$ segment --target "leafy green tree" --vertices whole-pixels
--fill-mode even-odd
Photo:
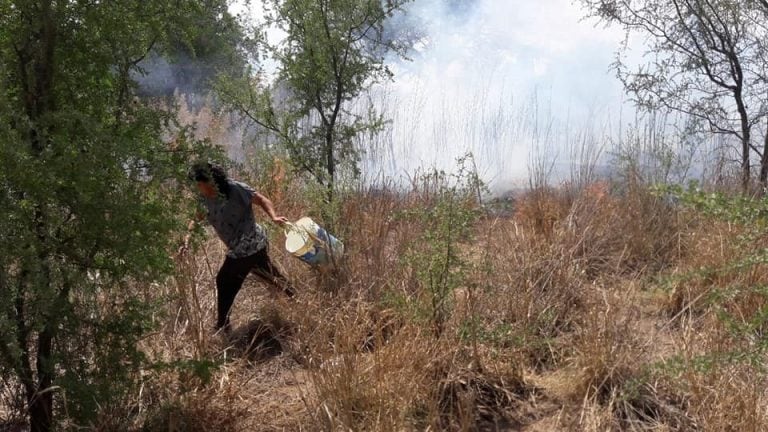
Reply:
[[[278,62],[277,80],[271,85],[262,73],[253,74],[244,80],[222,81],[219,90],[224,100],[258,125],[272,133],[287,149],[294,164],[302,170],[311,174],[327,191],[326,201],[331,202],[341,166],[347,162],[356,173],[358,150],[353,144],[353,139],[365,133],[375,133],[384,126],[385,120],[370,103],[366,109],[355,109],[354,105],[371,85],[391,77],[385,61],[389,54],[405,55],[406,45],[397,32],[387,31],[386,22],[410,0],[264,0],[268,12],[265,26],[281,29],[287,37],[275,45],[269,44],[264,36],[260,37],[265,54]]]
[[[131,78],[138,65],[153,49],[167,47],[168,41],[196,35],[199,15],[208,13],[207,2],[161,0],[149,2],[137,0],[106,1],[0,0],[0,181],[0,371],[22,390],[32,432],[50,431],[57,423],[57,413],[68,413],[75,424],[85,425],[92,421],[99,407],[106,408],[118,403],[144,359],[136,344],[150,327],[151,295],[138,289],[173,270],[167,252],[172,233],[180,226],[176,218],[180,203],[174,190],[190,155],[202,149],[174,124],[172,113],[160,111],[136,97],[136,84]],[[171,130],[180,131],[172,147],[162,142]]]

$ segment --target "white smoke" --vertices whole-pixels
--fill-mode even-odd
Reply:
[[[597,147],[608,126],[617,124],[622,110],[633,111],[624,106],[621,85],[612,75],[610,68],[616,50],[624,35],[620,31],[596,27],[594,22],[583,20],[584,12],[569,0],[417,0],[408,7],[406,24],[417,23],[424,33],[423,41],[415,47],[411,61],[392,60],[395,81],[386,87],[393,130],[384,140],[384,150],[379,148],[367,169],[376,173],[377,169],[389,175],[408,173],[426,165],[449,169],[458,157],[468,152],[473,153],[483,177],[499,189],[528,179],[530,164],[544,152],[554,166],[568,166],[587,140]]]
[[[610,70],[616,51],[624,36],[621,31],[596,26],[594,21],[584,20],[585,12],[570,0],[415,0],[406,8],[406,15],[395,19],[391,25],[416,27],[422,37],[409,56],[412,60],[390,59],[390,66],[395,75],[393,82],[377,86],[370,96],[392,121],[390,130],[370,142],[367,138],[360,143],[367,152],[363,169],[370,178],[407,176],[420,168],[435,167],[450,170],[457,158],[469,152],[474,154],[481,175],[499,189],[527,180],[532,162],[542,153],[555,164],[568,165],[588,140],[596,143],[617,124],[622,111],[629,117],[630,108],[624,104],[621,85]],[[258,1],[233,4],[233,9],[256,23],[263,12]],[[278,30],[268,34],[273,42],[282,38]],[[267,72],[276,67],[267,63]]]

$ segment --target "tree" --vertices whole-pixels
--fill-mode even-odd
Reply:
[[[161,139],[173,123],[173,116],[135,98],[136,85],[130,77],[151,49],[164,46],[170,34],[195,34],[194,16],[205,12],[204,2],[127,0],[111,2],[32,0],[0,0],[0,126],[0,274],[0,370],[22,389],[32,432],[48,431],[55,427],[56,412],[66,412],[82,425],[91,419],[98,408],[117,403],[124,383],[136,378],[136,369],[143,360],[136,344],[149,327],[150,306],[133,288],[142,282],[157,280],[172,269],[167,252],[171,235],[180,225],[176,219],[180,203],[166,192],[183,173],[188,156],[197,151],[182,132],[173,149]]]
[[[758,14],[754,23],[757,27],[760,37],[756,38],[756,44],[755,49],[764,54],[760,58],[761,62],[758,66],[756,71],[758,74],[760,83],[762,88],[768,88],[768,0],[748,0],[749,5],[757,8],[762,11],[762,21],[758,12]],[[768,187],[768,125],[766,125],[763,144],[763,151],[761,161],[760,181],[764,188]],[[766,91],[765,100],[768,100],[768,91]]]
[[[647,44],[646,63],[632,71],[619,55],[615,66],[625,88],[640,108],[652,111],[660,109],[681,112],[696,120],[708,131],[735,137],[740,144],[741,183],[744,191],[748,190],[751,179],[751,162],[753,153],[760,158],[760,181],[765,186],[768,182],[768,140],[761,150],[754,140],[768,116],[768,85],[761,75],[765,67],[768,54],[762,41],[766,38],[764,11],[760,10],[765,0],[748,1],[738,0],[582,0],[592,13],[610,23],[618,23],[628,32],[637,32],[643,35]],[[768,127],[762,133],[768,134]]]
[[[276,83],[267,83],[263,73],[254,74],[244,81],[222,82],[219,90],[224,100],[258,125],[273,133],[286,147],[294,164],[311,175],[327,189],[327,200],[332,201],[340,164],[350,161],[355,170],[359,150],[353,147],[353,138],[363,133],[375,133],[383,127],[385,120],[370,104],[362,114],[352,106],[370,86],[392,76],[385,63],[387,56],[393,53],[404,56],[405,46],[394,33],[385,31],[385,23],[409,0],[269,0],[266,25],[281,29],[286,35],[284,40],[272,46],[262,37],[262,45],[279,65]]]

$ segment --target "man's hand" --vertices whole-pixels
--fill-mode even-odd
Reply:
[[[290,222],[288,218],[281,216],[274,216],[273,218],[272,216],[272,221],[276,224],[283,226],[289,223]]]

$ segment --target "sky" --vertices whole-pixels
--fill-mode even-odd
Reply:
[[[370,176],[407,176],[421,168],[435,167],[449,169],[457,158],[468,152],[473,154],[482,176],[493,186],[519,182],[527,178],[533,161],[544,148],[561,163],[568,163],[572,152],[568,147],[586,134],[609,134],[631,108],[624,102],[623,91],[611,68],[615,53],[625,36],[620,29],[607,28],[591,19],[585,19],[585,12],[571,0],[415,0],[406,10],[410,20],[424,30],[425,38],[410,55],[410,60],[391,59],[390,66],[395,75],[393,81],[378,88],[382,108],[392,121],[392,131],[373,145],[365,169]],[[233,5],[233,12],[249,12],[251,20],[258,20],[261,12],[256,1],[246,10],[241,3]],[[279,39],[279,32],[271,32],[270,38]]]

